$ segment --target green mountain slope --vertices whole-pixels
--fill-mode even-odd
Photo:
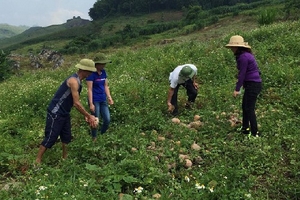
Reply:
[[[14,26],[6,24],[0,24],[0,40],[3,39],[12,37],[21,33],[29,28],[30,27],[24,26]]]
[[[64,31],[71,32],[72,32],[79,27],[84,27],[90,24],[90,20],[82,19],[79,17],[68,20],[66,23],[58,25],[54,25],[46,27],[33,27],[29,28],[23,32],[6,39],[0,40],[0,45],[2,49],[23,43],[30,44],[36,43],[38,41],[43,41],[52,40],[63,39],[65,35],[66,35]],[[69,38],[74,36],[67,35],[68,37]],[[57,37],[57,35],[58,34],[61,36]]]
[[[111,115],[110,129],[93,144],[89,134],[89,128],[82,115],[74,109],[72,113],[72,133],[74,137],[68,148],[70,153],[66,160],[60,159],[61,149],[59,142],[46,152],[42,165],[37,171],[33,164],[39,144],[44,134],[46,108],[56,89],[67,76],[75,72],[74,64],[84,55],[67,56],[63,67],[54,70],[46,68],[24,73],[1,83],[0,98],[1,111],[0,120],[1,161],[0,166],[1,177],[0,192],[1,199],[63,199],[140,199],[243,199],[247,200],[276,199],[299,199],[300,183],[299,170],[300,166],[299,157],[300,142],[299,137],[299,97],[300,93],[299,46],[299,22],[278,23],[268,26],[252,28],[245,18],[236,17],[210,27],[191,35],[187,34],[166,45],[155,44],[144,47],[129,46],[105,53],[114,61],[106,67],[112,96],[115,104],[110,107]],[[241,119],[241,97],[233,98],[232,93],[234,87],[236,70],[234,55],[223,46],[228,43],[230,36],[237,33],[241,34],[252,47],[262,73],[264,87],[257,104],[257,117],[263,136],[258,139],[233,132],[232,120]],[[192,61],[199,69],[198,79],[200,83],[199,94],[192,110],[184,110],[186,98],[184,90],[180,90],[179,99],[181,124],[172,123],[171,118],[167,113],[166,101],[169,73],[176,65]],[[187,127],[193,120],[195,115],[200,115],[203,125],[194,130]],[[84,106],[88,109],[86,85],[84,85],[81,98]],[[187,159],[192,162],[192,166],[186,166]],[[201,149],[193,148],[197,144]]]

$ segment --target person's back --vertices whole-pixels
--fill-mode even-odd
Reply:
[[[247,62],[247,65],[244,66],[248,68],[246,69],[245,70],[245,77],[244,81],[248,81],[261,82],[260,74],[257,63],[255,59],[254,55],[248,52],[243,52],[238,56],[237,57],[237,62],[238,68],[243,66],[244,65],[239,65],[240,62]],[[238,70],[240,70],[239,68]]]
[[[193,103],[194,103],[197,96],[198,91],[198,85],[195,81],[195,77],[197,74],[197,68],[195,65],[191,64],[183,64],[185,65],[180,65],[178,66],[170,73],[169,78],[170,86],[169,88],[167,100],[168,110],[175,117],[178,113],[178,104],[177,100],[178,90],[180,86],[182,86],[186,89],[188,98],[188,100],[185,106],[187,108],[191,108]]]

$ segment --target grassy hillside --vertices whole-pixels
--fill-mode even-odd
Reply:
[[[299,44],[300,21],[279,22],[268,26],[259,26],[257,21],[260,10],[255,9],[243,12],[235,16],[230,15],[222,18],[215,24],[194,32],[192,26],[177,28],[162,33],[135,39],[129,46],[121,45],[96,50],[106,53],[114,62],[106,66],[110,88],[115,104],[110,107],[112,121],[109,130],[94,143],[88,133],[89,129],[82,116],[76,110],[72,110],[72,133],[74,138],[69,147],[69,157],[65,160],[61,160],[61,146],[59,142],[45,153],[42,166],[37,170],[33,165],[44,131],[46,108],[56,89],[65,78],[76,71],[74,65],[83,57],[93,58],[94,52],[81,54],[63,55],[65,61],[62,67],[55,69],[51,68],[52,64],[43,59],[44,68],[33,70],[30,66],[28,51],[38,52],[45,44],[56,49],[64,45],[67,40],[48,41],[30,44],[13,52],[19,56],[22,71],[1,84],[0,99],[0,199],[149,199],[245,199],[254,200],[269,199],[276,200],[300,198],[299,153],[300,149],[299,132],[300,93]],[[252,47],[262,73],[263,89],[257,103],[257,117],[262,137],[256,138],[238,134],[234,131],[241,119],[241,97],[233,98],[232,94],[235,85],[236,65],[232,52],[224,47],[232,34],[241,34]],[[197,65],[199,73],[196,80],[201,84],[194,108],[190,110],[183,109],[186,99],[184,89],[179,90],[180,120],[182,124],[175,124],[167,111],[166,103],[169,74],[178,64],[191,63]],[[123,21],[111,21],[103,22],[101,31],[107,34],[111,28],[116,31],[128,23],[146,23],[152,19],[149,15],[134,19],[124,17]],[[192,129],[185,126],[194,121],[194,115],[200,115],[201,126]],[[80,99],[87,109],[87,90],[84,82]],[[187,158],[193,163],[191,167],[184,166]],[[156,14],[155,22],[159,20],[162,15]],[[195,149],[195,143],[201,148]]]
[[[59,46],[64,48],[58,49],[63,53],[87,53],[95,50],[98,48],[106,48],[111,46],[128,45],[138,42],[142,39],[146,40],[155,35],[159,35],[167,30],[173,31],[177,29],[180,29],[176,36],[174,32],[170,36],[172,37],[185,34],[189,34],[204,28],[219,21],[219,20],[229,16],[247,15],[252,18],[256,16],[258,20],[260,14],[276,14],[276,20],[283,19],[285,15],[283,11],[284,5],[281,1],[271,0],[266,1],[258,1],[247,4],[239,4],[230,7],[228,6],[218,7],[211,10],[203,10],[200,8],[184,8],[181,12],[165,11],[154,13],[142,14],[131,16],[113,16],[101,20],[93,21],[93,23],[78,27],[68,26],[69,22],[65,24],[46,27],[38,27],[32,28],[22,34],[6,40],[0,40],[0,44],[1,48],[7,51],[14,51],[25,47],[29,45],[40,43],[60,43]],[[82,39],[85,41],[82,45]],[[79,46],[75,43],[80,43]]]
[[[2,40],[19,34],[23,32],[30,27],[22,26],[14,26],[6,24],[0,24],[0,41],[2,38]]]
[[[299,119],[300,93],[299,46],[295,45],[299,43],[300,21],[288,22],[259,27],[250,21],[237,17],[193,34],[174,38],[174,43],[161,45],[157,36],[147,42],[117,49],[108,49],[104,52],[114,61],[106,67],[110,86],[115,105],[110,107],[112,123],[108,132],[93,143],[88,133],[89,129],[83,118],[76,110],[72,111],[72,128],[75,140],[68,146],[70,154],[68,160],[60,160],[61,150],[59,143],[46,152],[41,170],[34,170],[33,165],[39,143],[42,139],[47,105],[59,85],[67,76],[75,71],[74,65],[81,57],[92,57],[93,54],[66,56],[64,67],[54,70],[43,69],[28,72],[1,83],[0,100],[1,110],[0,121],[1,143],[0,164],[2,188],[0,195],[1,199],[136,199],[222,199],[300,199],[299,160]],[[257,104],[257,116],[262,138],[249,138],[233,131],[232,120],[241,120],[241,98],[232,98],[232,92],[234,88],[236,71],[234,57],[224,46],[232,34],[242,34],[252,47],[261,69],[264,87]],[[196,129],[190,129],[182,125],[172,123],[167,111],[166,101],[169,72],[179,64],[194,63],[199,69],[198,81],[201,83],[195,107],[191,110],[185,110],[183,106],[186,100],[184,90],[179,90],[180,113],[179,118],[184,125],[193,121],[194,115],[200,115],[203,125]],[[192,161],[193,166],[186,169],[184,156]],[[85,84],[82,96],[82,103],[87,106]],[[200,146],[200,150],[194,150],[191,146],[195,143]],[[173,33],[169,31],[163,38]],[[140,192],[134,192],[138,187]]]
[[[69,40],[75,37],[77,37],[81,34],[91,34],[91,21],[79,18],[72,18],[74,19],[69,19],[66,23],[58,25],[53,25],[45,27],[32,27],[19,34],[16,34],[12,37],[1,40],[0,41],[1,50],[2,49],[16,50],[25,46],[34,44],[42,42],[51,41],[63,40],[67,38]],[[78,34],[78,28],[81,31]]]

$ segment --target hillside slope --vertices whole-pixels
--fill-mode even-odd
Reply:
[[[59,25],[53,25],[45,27],[34,27],[28,28],[21,33],[13,35],[11,37],[1,40],[0,41],[0,45],[2,49],[12,46],[24,43],[31,44],[35,44],[37,39],[38,42],[42,41],[45,41],[63,39],[65,34],[65,31],[70,32],[71,32],[81,27],[88,29],[88,25],[92,22],[91,21],[84,19],[79,18],[81,17],[75,17],[72,19],[67,20],[67,22]],[[68,38],[73,37],[68,34]],[[55,36],[55,35],[59,34],[59,37]]]
[[[3,39],[4,39],[12,37],[16,35],[20,34],[29,28],[30,27],[24,26],[14,26],[6,24],[0,24],[0,42],[2,38]]]
[[[68,26],[69,21],[65,24],[46,27],[40,27],[32,28],[26,32],[10,39],[0,41],[0,46],[6,50],[15,50],[30,45],[41,43],[47,43],[52,41],[64,43],[72,42],[71,43],[68,48],[62,50],[69,53],[74,53],[74,50],[81,48],[81,52],[95,50],[95,48],[104,48],[122,43],[127,44],[132,42],[131,39],[138,40],[143,37],[145,38],[154,37],[159,34],[166,31],[174,35],[173,31],[177,32],[177,35],[185,35],[200,29],[204,28],[209,25],[217,22],[225,17],[232,16],[248,16],[252,19],[265,9],[269,8],[278,7],[277,10],[281,9],[284,4],[276,1],[267,1],[265,2],[255,2],[248,4],[240,4],[230,7],[222,7],[204,11],[200,8],[190,9],[184,9],[181,11],[164,11],[153,13],[133,15],[117,16],[109,17],[79,26]],[[74,41],[79,38],[84,40],[82,41]],[[201,9],[195,13],[192,13],[197,9]],[[80,43],[77,47],[76,42]],[[138,39],[134,39],[137,37],[141,37]],[[84,42],[85,46],[80,42]],[[79,49],[76,53],[80,53]]]
[[[66,61],[62,68],[30,70],[1,83],[0,97],[0,128],[1,154],[0,171],[3,175],[0,180],[0,195],[2,199],[60,199],[63,194],[63,199],[156,199],[247,199],[252,200],[270,199],[274,200],[291,199],[299,199],[300,183],[299,171],[300,165],[299,151],[300,147],[299,132],[300,93],[299,46],[300,40],[298,36],[300,31],[299,21],[280,23],[259,27],[248,19],[240,17],[233,17],[195,33],[175,38],[172,44],[156,43],[160,38],[152,37],[153,43],[139,43],[133,46],[106,49],[105,52],[113,62],[106,66],[112,96],[115,104],[110,106],[111,122],[108,132],[104,135],[100,135],[96,143],[92,143],[89,133],[89,129],[82,115],[74,109],[72,113],[72,133],[74,137],[68,148],[70,153],[67,160],[60,159],[61,147],[58,143],[46,152],[42,166],[34,169],[33,162],[44,133],[45,118],[47,105],[58,87],[65,78],[76,71],[74,65],[83,57],[93,57],[93,53],[86,54],[66,55]],[[264,86],[257,103],[257,115],[262,137],[256,138],[234,132],[241,117],[241,97],[233,98],[236,71],[234,54],[223,46],[228,43],[230,36],[237,33],[243,35],[246,41],[251,45],[261,71]],[[169,73],[176,65],[187,62],[196,64],[199,71],[197,76],[200,86],[193,110],[185,110],[186,95],[184,90],[179,90],[180,124],[172,123],[171,118],[168,114],[166,103]],[[194,115],[201,115],[201,126],[191,129],[187,126],[194,120]],[[88,109],[86,85],[83,83],[82,104]],[[192,163],[191,167],[186,166],[187,159]]]

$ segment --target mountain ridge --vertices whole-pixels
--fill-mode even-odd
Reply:
[[[8,35],[7,36],[2,38],[0,36],[0,47],[4,49],[10,46],[28,41],[29,40],[38,37],[42,37],[53,33],[75,28],[85,26],[91,23],[91,21],[86,19],[82,19],[80,16],[76,17],[75,16],[71,19],[69,19],[64,23],[62,24],[52,25],[44,27],[39,26],[29,27],[24,28],[24,30],[17,32],[6,32],[6,34],[10,34],[10,36]],[[0,27],[0,35],[2,29],[5,33],[5,29]],[[10,25],[6,25],[6,27],[15,27]]]

